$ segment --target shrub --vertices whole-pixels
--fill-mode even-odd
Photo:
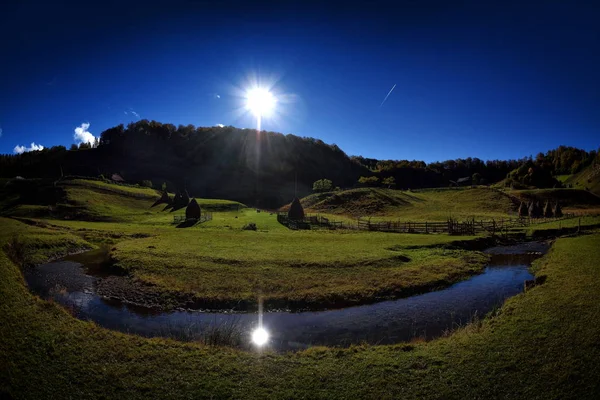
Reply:
[[[141,182],[141,186],[144,187],[152,188],[153,186],[152,182],[149,180],[142,180]]]
[[[316,181],[313,183],[313,191],[318,192],[324,192],[331,191],[332,187],[333,187],[332,182],[331,180],[325,179],[321,179]]]
[[[379,178],[375,176],[367,177],[361,176],[358,181],[359,184],[365,186],[377,186],[379,183]]]

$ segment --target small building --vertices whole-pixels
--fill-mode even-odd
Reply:
[[[111,179],[112,181],[120,183],[126,182],[125,181],[120,175],[115,173],[116,174],[112,174]]]
[[[456,181],[457,185],[458,186],[462,186],[467,185],[470,183],[471,179],[471,177],[464,177],[460,178]]]

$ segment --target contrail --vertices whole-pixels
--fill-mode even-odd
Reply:
[[[396,84],[394,84],[394,85],[388,93],[380,105],[380,107],[383,105],[392,92],[396,86]]]

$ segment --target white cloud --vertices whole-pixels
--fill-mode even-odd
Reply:
[[[1,127],[0,129],[0,137],[2,137],[2,136],[3,131]]]
[[[125,113],[123,114],[128,115],[128,112],[126,111],[123,112]]]
[[[139,119],[140,117],[140,115],[136,112],[132,110],[130,111],[131,113],[132,114]]]
[[[81,126],[75,128],[74,131],[75,132],[73,137],[76,142],[80,143],[85,143],[94,144],[96,138],[93,134],[88,131],[90,124],[91,123],[82,123]]]
[[[217,124],[214,126],[221,128],[225,127],[224,126],[223,124]]]
[[[32,142],[30,147],[29,147],[18,145],[14,147],[13,152],[16,154],[21,154],[25,152],[43,150],[44,146],[43,145],[39,145]]]

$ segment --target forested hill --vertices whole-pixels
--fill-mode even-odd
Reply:
[[[396,187],[407,188],[446,186],[460,178],[476,176],[481,183],[493,183],[505,179],[512,170],[511,181],[548,187],[558,183],[552,176],[558,173],[576,173],[597,160],[597,153],[564,147],[538,156],[534,159],[484,161],[474,158],[451,160],[427,164],[421,161],[406,161],[378,160],[359,157],[349,157],[335,145],[328,145],[320,140],[276,133],[229,127],[200,127],[166,124],[143,120],[126,126],[121,125],[104,131],[96,148],[85,145],[68,150],[62,146],[16,155],[0,155],[0,176],[7,178],[22,176],[26,178],[38,177],[54,179],[62,175],[101,176],[109,177],[118,172],[127,182],[135,183],[149,179],[158,189],[165,181],[172,191],[187,189],[192,196],[225,198],[263,207],[277,207],[290,201],[295,195],[303,196],[311,192],[315,181],[325,179],[332,181],[333,187],[352,188],[363,177],[363,184],[380,185],[392,178]]]

